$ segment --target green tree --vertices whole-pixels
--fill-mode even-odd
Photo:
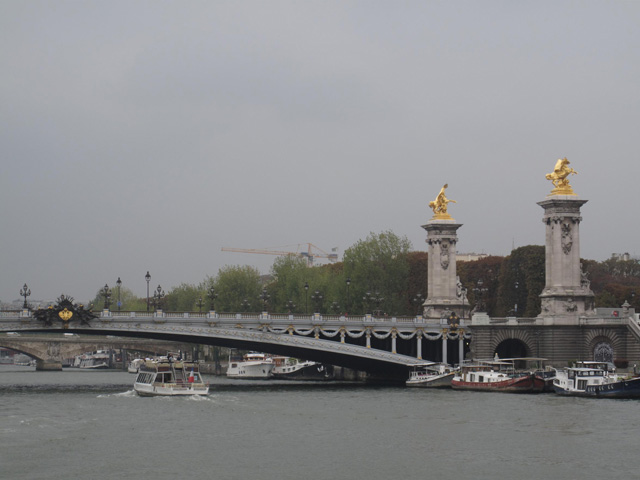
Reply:
[[[260,311],[262,307],[259,298],[262,288],[262,284],[259,271],[253,267],[249,266],[226,266],[221,268],[213,281],[216,292],[218,296],[215,303],[216,310],[223,312]]]
[[[509,256],[505,257],[501,265],[495,315],[499,316],[514,315],[528,317],[537,316],[541,310],[540,296],[545,284],[545,247],[531,245],[514,249]]]
[[[367,305],[363,299],[367,293],[378,295],[385,300],[378,306],[383,312],[393,315],[401,315],[408,314],[408,285],[409,269],[408,254],[412,247],[410,241],[405,237],[399,237],[389,230],[378,234],[370,233],[366,240],[361,240],[344,252],[344,274],[351,279],[351,310],[355,313],[365,313]]]
[[[163,306],[166,311],[175,311],[179,312],[194,311],[198,310],[197,302],[201,297],[203,301],[203,305],[206,305],[204,294],[204,291],[199,287],[192,284],[182,283],[181,285],[172,288],[167,294],[164,300]]]

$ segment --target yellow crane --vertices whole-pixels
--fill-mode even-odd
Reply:
[[[322,258],[327,259],[332,262],[336,262],[338,259],[338,253],[328,253],[316,246],[310,243],[305,243],[303,244],[296,244],[296,251],[286,250],[278,250],[278,249],[295,247],[293,245],[281,247],[272,247],[261,249],[249,249],[226,247],[222,247],[222,251],[246,253],[268,254],[281,256],[288,255],[298,256],[306,259],[308,267],[313,265],[314,258]],[[306,247],[306,250],[301,250],[302,246]]]

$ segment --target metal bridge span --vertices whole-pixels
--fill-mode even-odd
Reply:
[[[103,311],[100,317],[90,321],[88,325],[60,321],[48,326],[33,318],[29,309],[18,312],[0,312],[0,332],[63,332],[83,334],[137,337],[246,349],[307,359],[368,372],[374,376],[401,379],[406,378],[409,367],[424,363],[423,352],[429,352],[431,361],[461,362],[470,337],[464,324],[452,327],[441,321],[436,324],[421,317],[378,318],[370,315],[356,317],[311,315],[259,314],[177,313],[117,312]]]

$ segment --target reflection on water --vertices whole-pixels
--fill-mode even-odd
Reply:
[[[634,478],[640,465],[635,446],[640,419],[638,401],[565,398],[549,395],[514,395],[490,393],[439,391],[336,383],[304,383],[230,380],[218,377],[207,377],[213,386],[208,397],[168,398],[141,398],[132,391],[134,375],[119,371],[88,371],[36,372],[28,367],[0,366],[0,445],[2,478],[57,479],[115,478],[168,479],[191,477],[230,479],[387,479],[391,478],[490,479],[506,476],[518,479],[552,478],[557,479]]]

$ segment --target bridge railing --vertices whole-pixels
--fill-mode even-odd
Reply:
[[[193,323],[217,322],[232,324],[248,321],[256,324],[273,322],[281,324],[290,323],[302,323],[311,325],[328,323],[357,324],[392,324],[442,326],[448,326],[447,319],[428,319],[421,316],[384,316],[368,314],[364,315],[339,315],[314,313],[310,314],[288,314],[284,313],[226,312],[166,312],[159,310],[150,312],[142,311],[112,311],[105,309],[97,313],[100,320],[117,320],[121,322],[135,322],[143,319],[147,320],[151,319],[155,322],[164,323],[168,321],[174,321],[187,320]],[[18,311],[8,310],[0,311],[0,318],[32,317],[33,312],[28,309]],[[460,324],[464,327],[465,321],[461,318]]]

